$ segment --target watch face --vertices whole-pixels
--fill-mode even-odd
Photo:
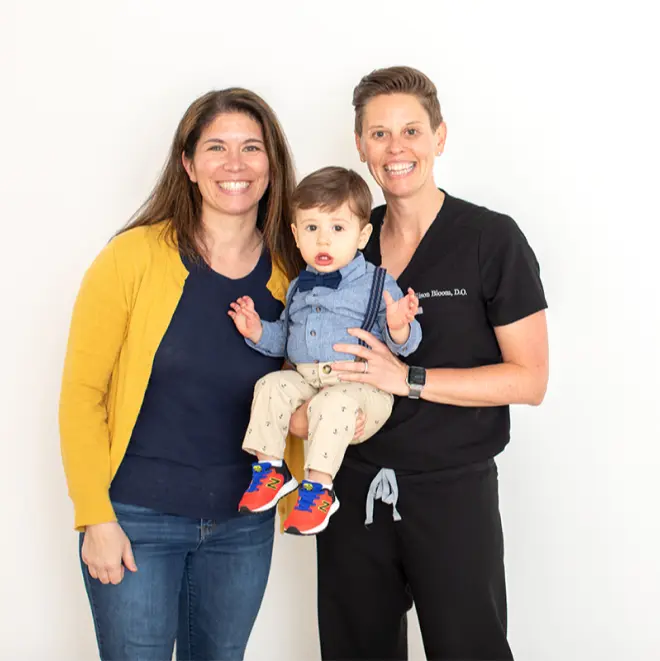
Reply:
[[[421,386],[425,385],[426,379],[426,372],[425,368],[413,366],[410,365],[408,375],[408,383],[412,385],[417,385]]]

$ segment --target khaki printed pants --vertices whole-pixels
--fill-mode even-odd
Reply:
[[[297,365],[296,370],[284,370],[271,373],[260,379],[255,386],[250,421],[243,444],[243,449],[253,454],[258,451],[282,459],[291,415],[305,400],[311,399],[308,406],[309,430],[306,446],[306,457],[305,468],[336,475],[348,445],[365,441],[381,428],[391,413],[393,401],[393,396],[370,385],[358,383],[339,382],[338,373],[332,371],[331,363],[306,363]],[[353,442],[357,414],[360,409],[364,412],[366,420],[364,435]]]

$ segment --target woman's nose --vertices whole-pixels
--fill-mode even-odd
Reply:
[[[388,147],[388,151],[395,154],[399,153],[403,150],[403,146],[400,140],[400,138],[396,137],[392,137],[389,142]]]
[[[245,167],[242,155],[240,151],[235,152],[231,151],[227,153],[227,155],[224,164],[225,169],[232,171],[239,171]]]

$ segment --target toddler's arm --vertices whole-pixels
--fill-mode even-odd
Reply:
[[[248,296],[243,296],[230,304],[229,316],[233,319],[237,329],[245,338],[257,345],[262,336],[263,332],[263,326],[259,315],[256,311],[253,300]]]
[[[410,288],[405,296],[392,277],[386,274],[385,286],[381,308],[379,312],[379,324],[382,329],[385,341],[392,352],[402,356],[407,356],[415,351],[421,341],[421,327],[415,316],[419,307],[419,303],[414,291]]]
[[[278,320],[271,322],[261,320],[255,309],[253,300],[249,297],[245,296],[230,304],[231,309],[227,312],[233,320],[238,330],[245,338],[248,345],[263,354],[272,357],[284,357],[288,330],[286,326],[286,306]],[[287,306],[290,302],[290,298],[296,281],[294,280],[291,284],[287,293]]]

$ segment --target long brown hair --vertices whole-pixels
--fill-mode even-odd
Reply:
[[[202,132],[221,114],[236,112],[246,114],[260,124],[263,133],[270,173],[269,185],[259,204],[257,226],[262,232],[266,246],[277,263],[292,280],[305,265],[296,246],[290,227],[292,220],[291,198],[295,187],[295,173],[289,146],[277,116],[267,103],[255,93],[241,88],[228,88],[223,90],[209,92],[194,101],[186,111],[177,128],[166,164],[152,192],[121,232],[134,228],[166,221],[165,233],[167,240],[189,258],[198,259],[203,245],[201,217],[202,198],[197,185],[190,181],[182,163],[182,154],[192,159]]]

